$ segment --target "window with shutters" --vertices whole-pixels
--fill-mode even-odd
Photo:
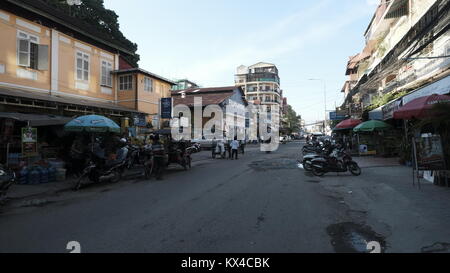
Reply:
[[[102,60],[101,63],[101,85],[109,87],[112,87],[112,67],[113,67],[111,62],[106,61]]]
[[[39,47],[39,37],[35,36],[22,31],[18,31],[17,36],[17,65],[34,69],[38,69],[38,65],[39,53],[38,51]]]
[[[77,81],[83,81],[87,82],[89,81],[90,61],[90,55],[80,51],[79,50],[76,54],[76,77]]]

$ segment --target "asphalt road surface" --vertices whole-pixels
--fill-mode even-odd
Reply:
[[[66,246],[69,241],[80,242],[82,252],[89,252],[204,253],[248,253],[348,252],[357,251],[364,252],[366,247],[364,243],[371,240],[378,241],[386,248],[385,236],[374,232],[367,224],[367,211],[352,209],[346,204],[345,194],[329,190],[340,186],[336,182],[357,181],[351,176],[330,176],[318,179],[304,172],[297,164],[301,143],[291,143],[286,145],[281,145],[279,151],[269,154],[263,153],[256,149],[251,149],[237,161],[215,159],[198,161],[191,170],[185,171],[180,168],[174,168],[167,173],[163,181],[134,180],[112,185],[107,184],[90,187],[79,193],[66,193],[50,198],[48,203],[35,207],[12,209],[0,214],[0,252],[58,252],[67,253]],[[326,188],[321,184],[325,179],[332,182]],[[410,251],[420,251],[417,245],[412,245]],[[388,229],[385,235],[392,235],[392,229]],[[384,226],[377,227],[383,233]],[[377,172],[371,174],[376,177]]]

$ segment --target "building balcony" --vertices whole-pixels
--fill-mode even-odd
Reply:
[[[248,74],[247,77],[247,82],[274,82],[280,84],[280,79],[277,74],[269,73],[254,73],[252,74]]]
[[[281,95],[281,90],[276,90],[273,89],[269,90],[258,90],[260,91],[254,90],[249,90],[248,89],[247,94],[275,94],[279,96]]]
[[[278,100],[264,100],[263,99],[262,104],[280,104],[280,101]]]

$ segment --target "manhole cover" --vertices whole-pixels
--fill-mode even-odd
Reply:
[[[369,242],[374,242],[380,245],[381,249],[381,252],[384,252],[386,245],[385,239],[380,235],[376,233],[369,227],[349,222],[351,223],[345,223],[335,224],[328,227],[327,230],[328,235],[332,238],[332,244],[334,248],[337,253],[369,253],[368,246]]]

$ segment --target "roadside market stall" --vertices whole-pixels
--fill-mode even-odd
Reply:
[[[355,135],[353,133],[353,129],[357,126],[363,122],[360,120],[352,119],[348,119],[341,122],[333,129],[333,133],[335,133],[338,139],[345,145],[347,149],[352,151],[352,153],[357,153],[357,147],[355,144],[357,143]]]
[[[394,118],[404,120],[405,126],[405,134],[410,143],[409,153],[412,155],[413,169],[418,172],[425,171],[425,175],[429,175],[429,180],[439,184],[450,185],[450,176],[448,171],[450,164],[450,96],[445,95],[431,94],[433,95],[420,97],[413,100],[406,104],[394,113]]]
[[[386,151],[386,147],[384,145],[384,135],[386,131],[392,129],[392,126],[382,121],[375,120],[371,120],[366,122],[362,123],[354,128],[353,132],[357,134],[359,150],[359,155],[385,155]]]

